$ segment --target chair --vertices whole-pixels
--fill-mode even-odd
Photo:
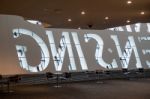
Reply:
[[[145,78],[144,69],[143,68],[139,68],[137,72],[136,70],[137,78]]]
[[[64,76],[69,82],[72,76],[71,75],[71,73],[67,72],[66,72],[65,71]]]
[[[129,69],[122,69],[122,72],[126,80],[127,78],[129,80],[130,79],[129,74],[131,73],[127,70]]]
[[[14,84],[18,83],[21,79],[22,78],[18,75],[16,75],[8,77],[8,81],[11,83],[15,83]]]
[[[7,87],[7,91],[6,92],[9,92],[9,82],[7,77],[2,77],[4,76],[0,75],[0,84],[1,86],[0,87],[2,92],[5,92],[5,90],[4,88]],[[5,87],[5,85],[6,85],[6,86]]]
[[[10,91],[10,86],[11,84],[16,85],[21,79],[22,78],[18,75],[15,75],[8,77],[8,92],[15,92],[11,90]]]
[[[46,72],[46,76],[47,80],[48,81],[54,78],[52,77],[54,76],[53,73],[49,72]]]
[[[144,69],[143,68],[139,68],[139,72],[143,73],[144,71]]]

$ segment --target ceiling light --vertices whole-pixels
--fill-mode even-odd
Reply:
[[[131,4],[133,2],[129,0],[127,2],[127,4]]]
[[[143,11],[141,11],[140,14],[143,15],[146,13]]]
[[[130,23],[130,20],[125,21],[128,23]]]
[[[71,22],[73,20],[69,18],[68,21]]]
[[[108,15],[106,18],[105,16],[105,20],[108,20],[109,19]]]
[[[79,30],[82,28],[78,27]]]
[[[41,22],[37,20],[27,20],[27,22],[29,22],[33,24],[42,25],[42,22]]]
[[[83,11],[82,10],[81,15],[85,15],[85,12]]]

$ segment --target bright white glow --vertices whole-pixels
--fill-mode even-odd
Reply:
[[[148,30],[146,31],[150,33],[150,23],[140,24],[142,23],[135,23],[137,24],[129,25],[124,26],[126,27],[126,31],[129,32],[133,32],[135,29],[135,32],[140,32],[141,30],[142,32],[141,27],[144,27]],[[117,31],[125,31],[123,27],[122,26],[118,26],[120,27],[109,28],[106,30]],[[128,23],[130,23],[130,20],[125,21]],[[131,27],[132,25],[132,29]],[[146,26],[147,26],[147,27],[146,28]]]
[[[146,62],[146,63],[150,69],[150,63],[147,59]]]
[[[126,25],[127,32],[132,32],[131,26],[130,25]]]
[[[46,31],[47,36],[48,35],[50,46],[52,53],[55,66],[56,71],[61,71],[62,69],[63,63],[64,57],[65,59],[65,55],[66,47],[69,55],[70,63],[71,64],[67,67],[69,67],[69,70],[76,70],[76,67],[73,53],[71,44],[69,34],[68,32],[62,32],[62,35],[59,46],[58,50],[57,52],[56,47],[53,34],[52,31]]]
[[[104,44],[102,38],[96,34],[88,33],[90,34],[86,34],[84,35],[85,41],[86,42],[87,42],[91,39],[97,40],[96,41],[97,43],[95,55],[96,61],[103,67],[108,69],[117,68],[118,67],[117,64],[116,60],[114,58],[112,64],[109,64],[104,61],[102,57],[103,49]]]
[[[136,23],[135,26],[135,32],[140,32],[141,23],[140,25],[140,23]]]
[[[121,26],[119,27],[115,27],[115,31],[124,31],[122,27]]]
[[[122,68],[128,68],[129,62],[131,57],[132,51],[133,50],[135,54],[136,62],[137,62],[136,65],[137,68],[142,68],[141,62],[139,56],[135,43],[133,36],[129,36],[128,38],[128,42],[127,40],[124,51],[122,53],[121,47],[119,43],[118,37],[115,35],[111,35],[111,37],[114,41],[119,55],[122,66]]]
[[[85,15],[85,11],[83,11],[82,10],[81,15]]]
[[[133,2],[129,0],[127,2],[127,4],[131,4]]]
[[[125,21],[128,23],[130,23],[130,20]]]
[[[28,64],[25,53],[27,51],[27,47],[26,46],[16,45],[16,48],[18,56],[20,62],[20,66],[24,69],[31,72],[37,72],[45,70],[48,66],[50,58],[48,49],[44,41],[37,35],[33,32],[25,29],[13,29],[13,34],[14,38],[16,38],[22,35],[22,34],[27,35],[33,38],[37,43],[41,49],[41,59],[40,64],[36,66],[32,66]]]
[[[116,29],[114,28],[108,28],[108,30],[114,31]]]
[[[72,36],[75,44],[75,46],[77,50],[79,57],[82,70],[88,70],[87,64],[83,53],[82,49],[80,45],[80,40],[79,42],[78,36],[76,32],[72,32]]]
[[[108,20],[110,18],[107,16],[106,15],[105,20]]]
[[[147,32],[149,32],[150,34],[150,23],[147,23]]]
[[[143,15],[146,13],[143,11],[141,11],[140,14]]]
[[[73,21],[71,20],[73,19],[68,19],[69,22]]]
[[[29,22],[33,24],[39,25],[43,25],[42,24],[40,21],[34,20],[26,20]]]

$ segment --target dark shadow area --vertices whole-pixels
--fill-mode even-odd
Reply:
[[[0,98],[3,99],[84,99],[82,98],[87,99],[150,99],[150,79],[137,79],[135,80],[105,80],[105,83],[101,84],[99,84],[94,81],[81,82],[71,83],[67,83],[61,84],[62,86],[61,88],[57,88],[53,87],[53,84],[44,84],[26,85],[19,85],[10,87],[15,91],[11,93],[5,93],[1,92],[0,94]]]

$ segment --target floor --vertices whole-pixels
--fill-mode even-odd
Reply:
[[[142,79],[138,80],[106,80],[102,83],[96,83],[96,81],[84,82],[73,83],[69,83],[61,84],[62,87],[58,88],[54,87],[55,86],[51,84],[47,84],[29,85],[18,85],[15,87],[11,87],[11,90],[15,91],[13,92],[8,93],[2,92],[0,94],[0,99],[150,99],[150,79]]]

